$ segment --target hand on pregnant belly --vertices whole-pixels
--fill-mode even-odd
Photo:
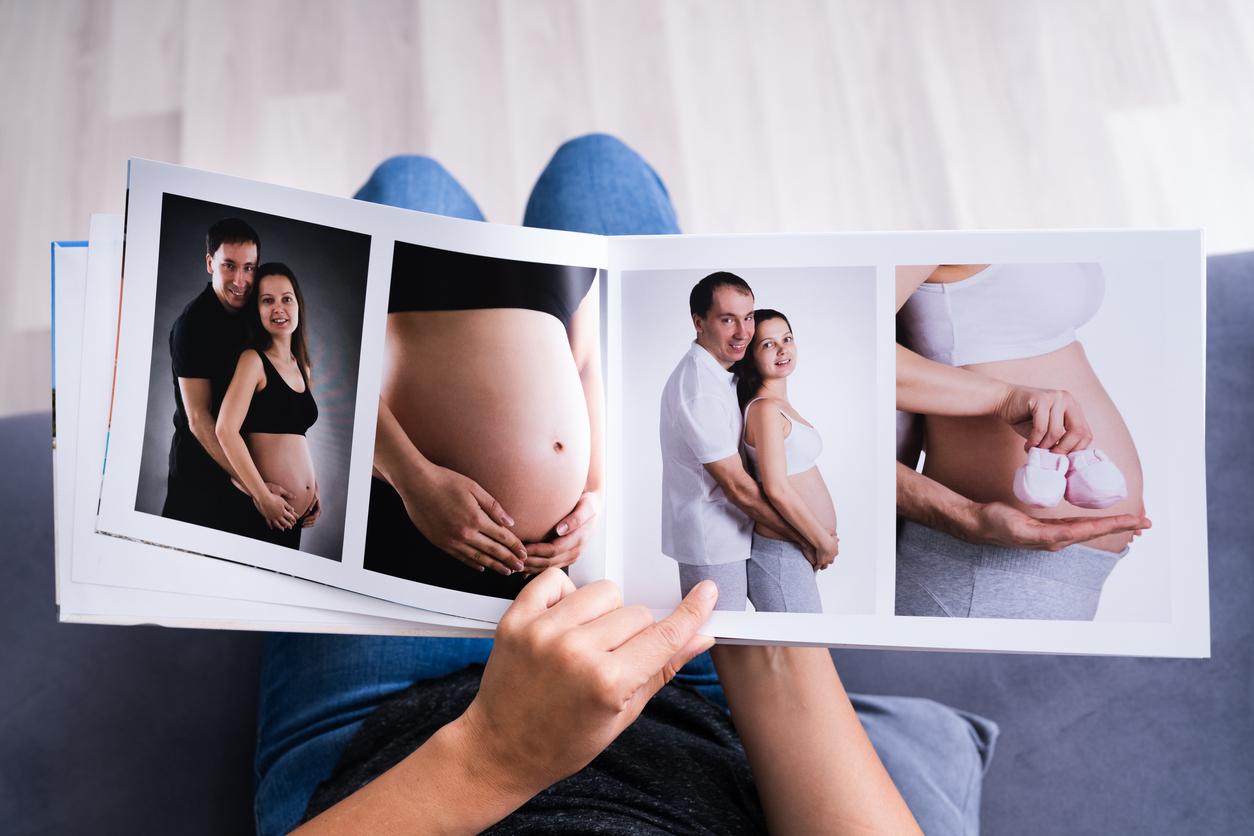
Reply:
[[[557,538],[549,542],[526,544],[525,571],[529,574],[537,573],[551,567],[563,567],[574,563],[596,530],[603,501],[600,492],[585,492],[581,496],[573,511],[556,525]]]
[[[300,521],[302,528],[310,528],[314,526],[321,513],[319,485],[315,484],[315,489],[313,501],[309,509]]]
[[[270,489],[266,493],[253,497],[254,505],[264,518],[271,529],[286,530],[291,529],[297,521],[297,514],[283,496]]]
[[[527,555],[522,543],[507,527],[514,522],[497,501],[473,480],[446,468],[432,465],[424,475],[415,474],[394,484],[413,523],[430,542],[461,562],[480,571],[489,568],[505,576],[524,569],[523,560]]]

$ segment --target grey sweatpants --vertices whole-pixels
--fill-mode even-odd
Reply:
[[[701,581],[707,579],[715,581],[720,592],[715,609],[725,611],[744,611],[746,597],[758,612],[823,613],[814,568],[796,544],[764,537],[754,533],[750,558],[744,561],[704,566],[679,563],[681,594],[685,596]]]
[[[971,544],[911,521],[906,521],[897,540],[895,615],[920,616],[1071,620],[1093,620],[1104,582],[1119,560],[1128,553],[1128,548],[1117,554],[1078,544],[1053,552]]]

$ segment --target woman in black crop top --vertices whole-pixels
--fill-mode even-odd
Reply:
[[[603,398],[599,353],[599,296],[594,268],[507,260],[396,242],[394,253],[364,568],[442,588],[512,599],[534,572],[573,563],[596,528],[602,503],[602,448]]]
[[[238,476],[237,486],[251,497],[257,513],[250,513],[245,505],[231,528],[232,532],[299,549],[301,529],[314,525],[320,513],[317,479],[305,433],[319,416],[309,382],[310,359],[304,322],[305,306],[299,285],[291,269],[275,261],[258,267],[254,303],[248,313],[255,346],[242,352],[220,411],[216,431],[224,452]]]

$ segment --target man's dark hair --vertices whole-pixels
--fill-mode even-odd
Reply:
[[[254,244],[257,250],[258,262],[260,257],[260,240],[258,235],[252,227],[241,219],[232,217],[219,220],[210,227],[206,234],[206,254],[212,257],[223,244],[243,244],[250,243]]]
[[[699,281],[693,288],[690,294],[690,314],[704,319],[708,314],[713,303],[713,297],[716,290],[721,287],[733,287],[753,298],[754,293],[746,281],[734,274],[723,270],[708,275]]]

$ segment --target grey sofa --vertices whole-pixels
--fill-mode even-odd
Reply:
[[[1249,431],[1254,415],[1254,254],[1209,258],[1207,451],[1213,656],[1206,661],[835,650],[837,666],[850,691],[925,696],[996,719],[1003,730],[982,796],[985,834],[1236,834],[1254,830],[1254,559],[1254,448]],[[73,832],[247,833],[251,831],[252,751],[262,636],[244,633],[58,625],[53,605],[50,417],[45,414],[0,420],[0,548],[7,571],[0,598],[0,829],[13,834]]]

